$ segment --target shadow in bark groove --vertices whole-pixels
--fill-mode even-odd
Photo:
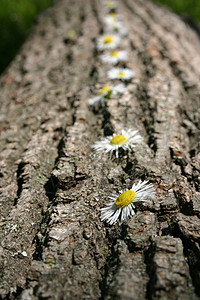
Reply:
[[[18,184],[17,196],[14,200],[14,204],[12,205],[16,206],[19,198],[20,198],[20,197],[23,187],[24,180],[23,175],[23,171],[24,171],[23,169],[25,165],[25,163],[21,162],[20,162],[18,166],[17,173],[17,186]]]
[[[151,300],[153,295],[154,295],[156,278],[156,268],[153,260],[155,253],[155,245],[152,240],[150,246],[145,252],[144,250],[144,261],[146,265],[146,269],[147,273],[149,276],[149,280],[147,284],[147,287],[146,298]]]
[[[83,23],[85,22],[86,18],[84,8],[84,4],[81,8],[80,13],[80,18],[81,24],[78,34],[79,39],[82,35],[83,37]]]
[[[171,234],[172,236],[180,238],[182,240],[183,248],[183,252],[186,258],[186,261],[189,267],[190,275],[191,276],[193,285],[195,289],[195,293],[200,297],[200,291],[199,287],[200,277],[200,253],[199,249],[200,245],[199,241],[195,241],[184,236],[182,232],[181,232],[177,223],[172,221],[172,223],[170,227]]]
[[[102,276],[102,280],[99,285],[101,292],[101,296],[98,300],[103,300],[107,298],[108,294],[113,299],[119,299],[114,290],[115,288],[115,277],[119,269],[120,265],[120,261],[119,256],[120,252],[118,248],[118,243],[121,236],[121,230],[119,226],[116,231],[111,231],[112,229],[107,228],[107,235],[110,245],[110,254],[107,258],[106,263],[104,267],[104,272]]]
[[[91,84],[94,85],[97,83],[98,79],[98,71],[95,65],[94,65],[91,70],[90,75],[89,75],[91,79]]]
[[[145,83],[140,85],[137,88],[137,95],[139,102],[139,103],[144,114],[144,121],[143,123],[148,136],[148,144],[150,148],[154,151],[154,155],[156,154],[157,150],[157,144],[155,134],[154,136],[155,131],[154,127],[155,121],[154,113],[155,114],[157,110],[156,104],[155,102],[154,107],[150,102],[150,97],[148,93],[148,83],[149,79],[155,76],[156,72],[156,67],[152,62],[152,57],[148,55],[147,55],[143,52],[139,53],[138,54],[138,55],[141,61],[142,65],[144,65],[144,71],[142,83],[143,82]],[[133,51],[135,51],[136,47],[134,45],[132,41],[131,40],[130,45],[130,46]],[[147,45],[144,45],[144,50],[146,46]]]
[[[156,140],[157,140],[154,134],[155,132],[154,125],[155,121],[154,118],[154,114],[156,111],[156,106],[154,107],[153,108],[150,104],[150,99],[148,94],[148,90],[146,89],[146,85],[142,87],[142,85],[138,86],[138,94],[137,94],[139,102],[144,113],[144,121],[143,123],[148,136],[148,144],[150,148],[154,151],[154,155],[156,155],[157,149],[157,144]],[[145,83],[146,84],[147,84],[146,80]]]
[[[46,190],[46,194],[49,199],[50,204],[53,200],[56,194],[58,186],[58,180],[55,176],[51,175],[51,176],[47,182],[44,186],[45,190]]]
[[[101,21],[99,16],[98,11],[96,7],[95,2],[94,0],[90,0],[90,4],[94,15],[98,24],[99,30],[99,34],[103,34],[104,31],[102,22]]]
[[[11,299],[20,299],[20,296],[24,289],[21,287],[17,286],[16,289],[16,291],[11,293],[10,291],[9,295],[8,293],[4,299],[8,300]]]
[[[32,258],[35,260],[42,260],[42,258],[43,248],[47,246],[48,242],[48,233],[47,235],[48,228],[48,224],[49,224],[55,198],[59,184],[59,182],[57,178],[52,174],[44,186],[46,193],[47,198],[48,196],[49,202],[47,210],[44,215],[40,225],[40,229],[39,230],[35,236],[33,243],[37,244],[36,245],[36,248]],[[57,147],[57,150],[58,154],[55,160],[54,166],[53,170],[57,164],[58,160],[63,156],[64,138],[65,137],[62,137]],[[39,232],[42,235],[38,235]]]
[[[55,177],[51,175],[51,176],[47,182],[44,186],[45,190],[46,190],[46,194],[49,199],[49,205],[40,225],[40,229],[38,233],[36,235],[33,242],[34,243],[36,244],[36,248],[34,253],[33,255],[33,259],[36,260],[42,260],[42,258],[43,248],[47,246],[48,242],[48,236],[47,232],[48,228],[48,223],[49,225],[52,209],[52,208],[57,190],[58,186],[58,181]],[[38,234],[39,233],[41,234],[40,238]]]
[[[111,122],[110,118],[111,120],[111,115],[105,106],[102,110],[103,119],[102,124],[102,128],[104,131],[104,135],[107,136],[112,135],[114,132],[113,126],[112,126]]]

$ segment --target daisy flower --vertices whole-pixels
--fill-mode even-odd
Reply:
[[[113,3],[115,2],[111,0],[107,0],[105,3],[107,9],[110,10],[110,11],[115,9],[116,7],[115,3]]]
[[[115,32],[114,33],[119,35],[121,36],[125,36],[127,35],[127,31],[124,27],[121,22],[116,22],[112,25],[107,25],[107,30],[111,32]]]
[[[109,53],[102,55],[101,58],[102,61],[107,63],[116,64],[121,61],[126,61],[128,57],[128,55],[127,51],[123,50],[124,51],[113,51]]]
[[[119,94],[122,94],[127,90],[124,84],[120,83],[122,84],[112,85],[107,85],[101,88],[98,92],[98,96],[97,96],[93,98],[88,100],[88,103],[90,106],[101,105],[99,104],[104,105],[106,101],[106,100],[111,98],[111,95],[116,96]]]
[[[120,36],[113,34],[108,34],[100,36],[99,36],[97,40],[97,49],[100,50],[111,49],[115,49],[120,43]]]
[[[119,217],[121,222],[122,222],[133,216],[135,213],[134,208],[135,210],[135,208],[134,204],[138,202],[148,202],[147,198],[154,196],[155,194],[155,190],[152,184],[148,184],[148,180],[143,182],[140,180],[137,184],[133,184],[132,188],[130,190],[128,189],[120,191],[120,195],[114,195],[113,193],[112,197],[108,197],[113,200],[109,204],[108,202],[107,206],[101,209],[101,221],[107,220],[107,221],[111,226]]]
[[[106,26],[107,30],[113,32],[122,36],[125,36],[127,34],[127,30],[124,28],[123,24],[120,20],[120,18],[117,14],[114,18],[114,16],[113,16],[108,15],[110,16],[105,17],[104,21]]]
[[[104,96],[106,98],[110,98],[110,96],[112,92],[112,86],[108,85],[107,85],[103,87],[98,91],[98,95]]]
[[[128,68],[113,68],[109,71],[108,72],[108,78],[113,79],[129,80],[133,78],[135,74],[136,73],[132,70]]]
[[[127,89],[126,88],[124,84],[119,84],[115,85],[107,85],[101,88],[98,92],[98,94],[105,97],[109,99],[111,95],[123,94]]]
[[[114,150],[117,158],[119,157],[119,149],[127,150],[131,151],[131,145],[132,147],[136,146],[133,144],[139,143],[142,139],[142,137],[138,134],[138,130],[135,130],[130,129],[126,130],[122,130],[119,134],[114,134],[105,138],[102,138],[101,140],[94,143],[93,148],[97,151],[105,151],[105,153],[111,152],[109,153],[111,157]]]
[[[115,13],[109,13],[104,19],[105,24],[109,26],[110,24],[111,26],[116,22],[118,22],[121,18],[121,16]]]

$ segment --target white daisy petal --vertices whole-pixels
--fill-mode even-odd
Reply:
[[[116,199],[117,195],[113,197],[109,196],[108,198],[114,200]]]
[[[129,218],[129,206],[125,206],[122,211],[121,220],[123,222],[127,219]]]
[[[103,221],[107,219],[108,219],[113,216],[114,212],[115,211],[109,210],[111,211],[102,213],[101,217],[101,221]]]
[[[130,216],[131,218],[134,214],[135,215],[134,207],[135,209],[134,205],[131,205],[130,212]]]
[[[108,77],[109,79],[113,79],[130,80],[131,79],[135,76],[135,72],[132,70],[128,68],[112,68],[112,69],[108,71]]]
[[[142,198],[144,202],[145,201],[146,201],[145,199],[150,196],[154,196],[155,193],[154,188],[152,184],[148,184],[147,185],[148,181],[141,182],[141,179],[135,186],[135,184],[131,187],[136,191],[137,199],[134,201],[141,201],[140,198]]]
[[[131,215],[131,211],[132,209],[131,205],[127,205],[129,206],[124,207],[125,213],[125,219],[124,220],[128,219]]]
[[[151,197],[155,194],[155,190],[152,184],[148,184],[148,180],[143,182],[140,180],[137,184],[133,184],[132,188],[129,190],[121,191],[119,195],[115,198],[114,197],[113,203],[111,203],[105,207],[101,209],[101,218],[100,216],[101,221],[105,221],[105,220],[111,225],[115,222],[116,222],[119,217],[122,223],[123,222],[133,216],[135,213],[134,209],[135,209],[134,203],[141,201],[141,202],[146,201],[148,201],[146,199]]]
[[[121,84],[118,84],[114,86],[113,87],[112,91],[112,95],[115,95],[113,96],[120,94],[124,94],[127,90],[127,89],[123,83],[119,83]]]
[[[137,135],[138,131],[136,130],[123,130],[118,134],[113,134],[113,136],[109,136],[105,138],[103,138],[99,141],[95,142],[92,148],[96,150],[97,151],[104,151],[105,153],[109,153],[110,151],[110,157],[112,154],[115,150],[115,154],[118,159],[119,153],[119,149],[128,150],[130,151],[132,149],[131,147],[140,142],[141,142],[142,138],[138,133]]]
[[[106,206],[106,210],[101,209],[101,220],[104,220],[109,218],[115,213],[116,209],[115,203],[114,202],[111,206],[107,207]]]
[[[116,157],[118,160],[119,155],[118,152],[118,148],[116,148],[115,152],[116,150]]]
[[[104,211],[107,211],[107,209],[112,207],[113,203],[114,202],[111,203],[105,207],[100,209],[100,210],[103,214]],[[115,202],[115,199],[114,200]]]
[[[111,225],[117,220],[120,214],[121,210],[119,209],[115,211],[114,215],[110,218],[111,220],[109,222]]]
[[[122,20],[122,15],[120,15],[116,13],[110,13],[106,15],[104,19],[104,23],[107,25],[112,26],[117,22],[121,22]]]
[[[106,101],[106,100],[107,99],[102,96],[97,96],[88,100],[88,105],[93,106],[95,106],[104,105]]]

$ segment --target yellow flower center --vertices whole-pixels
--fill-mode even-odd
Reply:
[[[118,75],[120,77],[126,77],[126,74],[123,72],[118,72],[117,76]]]
[[[112,43],[114,40],[115,39],[111,36],[105,36],[104,39],[104,43],[107,44]]]
[[[103,89],[102,87],[98,93],[100,95],[104,94],[104,93],[109,91],[110,90],[110,86],[108,85],[106,86],[103,87]]]
[[[118,51],[114,51],[110,53],[110,56],[113,57],[118,57],[119,53]]]
[[[122,208],[126,206],[127,206],[133,202],[136,197],[136,193],[134,191],[130,190],[126,191],[121,194],[117,197],[115,201],[115,206],[116,204],[117,208]]]
[[[113,136],[110,142],[111,145],[123,145],[128,139],[123,135],[116,135],[114,136]]]

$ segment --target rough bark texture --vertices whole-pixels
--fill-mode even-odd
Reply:
[[[198,148],[200,73],[200,42],[196,34],[175,15],[144,0],[120,0],[117,11],[123,16],[123,22],[128,31],[122,47],[129,51],[128,67],[135,70],[137,76],[128,86],[128,91],[118,100],[110,100],[107,106],[96,112],[88,108],[87,100],[94,95],[98,87],[108,82],[106,74],[109,67],[100,63],[99,56],[95,49],[95,38],[104,31],[103,19],[104,13],[102,5],[99,0],[62,0],[42,16],[16,58],[1,78],[0,148],[1,226],[0,264],[1,272],[0,294],[2,298],[24,299],[200,299],[200,241],[199,156]],[[154,203],[141,205],[133,218],[121,224],[109,226],[99,220],[99,208],[104,206],[111,193],[132,185],[138,178],[151,180],[158,192]],[[90,147],[95,141],[125,127],[135,127],[144,138],[142,143],[136,147],[134,153],[127,153],[118,160],[97,156]]]

